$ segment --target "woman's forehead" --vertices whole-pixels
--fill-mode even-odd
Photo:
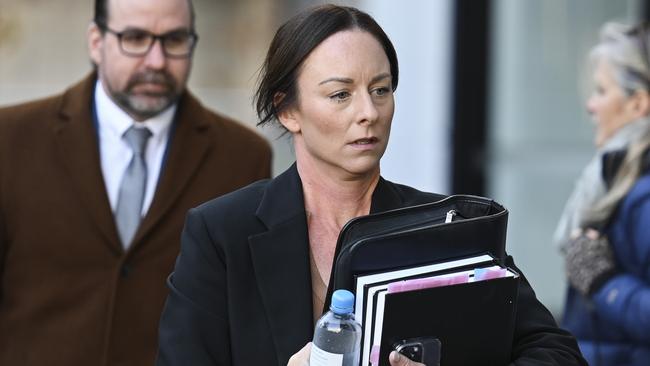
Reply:
[[[301,72],[317,78],[346,77],[362,74],[372,77],[376,74],[390,72],[390,64],[383,48],[374,36],[365,31],[356,29],[337,32],[326,39],[313,50],[305,60],[301,68]]]

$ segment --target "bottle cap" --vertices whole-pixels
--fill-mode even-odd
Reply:
[[[333,292],[330,309],[333,312],[340,315],[352,313],[354,308],[354,294],[347,290],[343,289],[340,289]]]

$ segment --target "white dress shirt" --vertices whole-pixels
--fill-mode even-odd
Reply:
[[[141,122],[137,122],[114,103],[106,93],[101,82],[98,80],[95,89],[95,104],[96,108],[101,166],[103,176],[112,211],[115,212],[117,205],[119,189],[122,178],[133,156],[133,151],[123,138],[124,134],[132,125],[136,124],[136,128],[147,127],[152,134],[147,143],[145,154],[145,160],[147,167],[147,181],[142,210],[143,217],[149,208],[153,199],[158,181],[172,123],[176,108],[176,104],[154,117]]]

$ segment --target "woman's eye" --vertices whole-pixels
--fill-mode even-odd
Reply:
[[[340,91],[342,92],[338,92],[330,96],[330,99],[338,101],[343,101],[349,97],[350,95],[350,93],[346,91]]]
[[[380,88],[376,88],[374,91],[374,93],[378,96],[382,96],[386,95],[390,93],[390,89],[386,87],[382,87]]]

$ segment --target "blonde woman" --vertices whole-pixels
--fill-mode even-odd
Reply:
[[[596,124],[595,143],[598,149],[596,156],[583,174],[566,209],[556,235],[566,255],[566,267],[569,285],[563,325],[575,334],[584,355],[590,365],[648,365],[650,358],[650,170],[648,165],[650,141],[650,69],[648,49],[650,30],[645,24],[632,28],[608,22],[603,28],[600,42],[593,50],[591,56],[594,66],[595,90],[586,105]]]

